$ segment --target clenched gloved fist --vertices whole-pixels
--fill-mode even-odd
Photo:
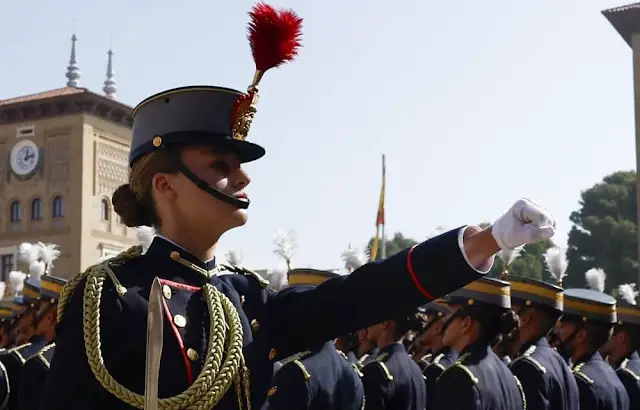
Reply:
[[[550,239],[555,233],[556,222],[552,215],[544,206],[526,198],[517,201],[505,214],[495,221],[492,227],[492,235],[501,249],[513,249],[526,244],[538,242],[543,240]]]

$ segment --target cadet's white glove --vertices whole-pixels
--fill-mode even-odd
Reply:
[[[513,249],[526,244],[538,242],[543,240],[550,239],[555,233],[556,222],[550,212],[543,206],[529,199],[524,198],[519,200],[502,216],[492,225],[492,234],[498,245],[502,249]]]

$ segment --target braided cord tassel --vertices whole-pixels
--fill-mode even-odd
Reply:
[[[210,314],[210,328],[207,352],[202,370],[192,385],[183,392],[173,397],[159,399],[159,410],[176,410],[187,409],[210,410],[217,404],[239,376],[240,366],[244,367],[243,346],[243,333],[239,315],[231,301],[211,284],[206,284],[202,289],[205,302]],[[91,267],[68,283],[61,295],[58,310],[62,313],[75,288],[86,277],[86,281],[83,298],[83,329],[86,354],[91,371],[102,386],[117,398],[131,406],[142,410],[144,406],[144,396],[133,392],[116,381],[106,368],[101,350],[100,329],[100,304],[104,283],[107,278],[117,281],[107,262]],[[139,256],[141,252],[141,247],[134,247],[108,261],[112,263],[123,261]],[[245,379],[245,389],[249,387]]]

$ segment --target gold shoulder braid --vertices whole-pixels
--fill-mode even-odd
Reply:
[[[159,399],[159,410],[199,409],[208,410],[214,407],[234,383],[239,409],[242,409],[243,389],[247,410],[251,410],[249,375],[243,356],[243,331],[238,313],[230,300],[210,284],[205,284],[202,289],[211,320],[208,345],[203,369],[193,383],[184,392],[172,397]],[[141,410],[144,406],[144,395],[134,393],[116,381],[106,368],[101,351],[100,328],[100,301],[105,280],[108,276],[121,296],[127,290],[120,284],[110,266],[138,257],[142,254],[142,247],[135,246],[113,258],[91,267],[68,282],[61,293],[58,306],[58,322],[63,318],[64,309],[77,285],[86,277],[83,301],[83,329],[86,353],[90,367],[95,377],[105,389],[122,401]]]

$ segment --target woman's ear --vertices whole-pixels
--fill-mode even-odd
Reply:
[[[178,175],[171,175],[163,173],[159,173],[154,175],[152,179],[152,190],[160,197],[169,200],[175,198],[176,194],[173,184],[177,182],[175,180]]]

